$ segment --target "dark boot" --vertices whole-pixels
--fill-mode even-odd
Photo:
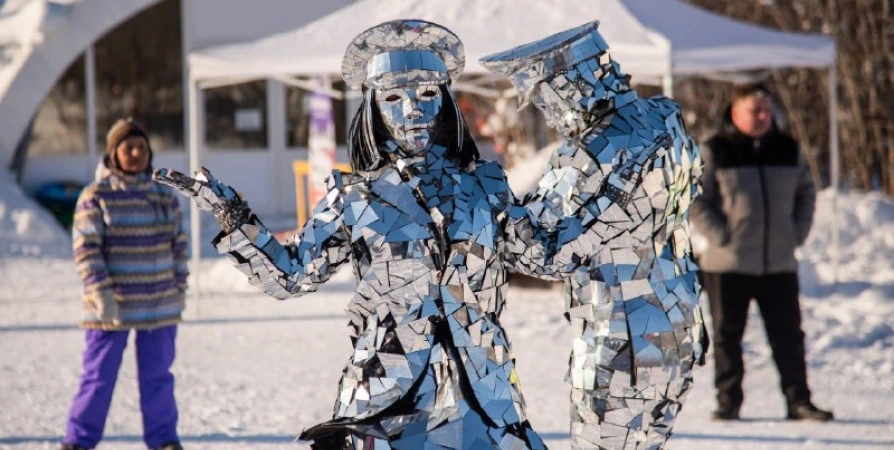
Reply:
[[[152,450],[184,450],[182,445],[178,442],[172,442],[168,443],[166,443]]]
[[[803,420],[826,421],[830,421],[834,419],[833,412],[820,409],[810,402],[810,401],[789,405],[788,410],[787,419],[792,420]]]
[[[89,450],[91,449],[74,444],[62,444],[59,450]]]
[[[717,408],[712,414],[712,420],[719,420],[723,421],[734,420],[738,420],[740,417],[740,406],[736,406],[722,405]]]

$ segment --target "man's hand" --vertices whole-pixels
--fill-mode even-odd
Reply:
[[[229,233],[248,221],[250,214],[250,210],[240,194],[234,189],[215,178],[208,169],[202,167],[193,178],[173,170],[162,168],[154,170],[152,177],[155,181],[172,187],[180,191],[184,195],[193,199],[199,209],[213,212],[224,232]]]

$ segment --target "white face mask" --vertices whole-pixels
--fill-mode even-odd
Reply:
[[[442,106],[442,96],[440,87],[436,85],[420,85],[375,91],[375,100],[392,138],[397,144],[409,157],[420,154],[431,142],[436,118]]]

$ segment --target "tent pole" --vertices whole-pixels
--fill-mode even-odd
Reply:
[[[266,96],[267,104],[266,108],[267,134],[267,150],[269,157],[269,170],[270,176],[268,182],[270,186],[274,201],[274,209],[278,215],[284,212],[283,199],[284,194],[281,186],[286,185],[282,172],[281,167],[291,167],[291,161],[287,161],[288,155],[286,154],[287,142],[286,93],[284,83],[269,77],[266,81]],[[295,178],[290,176],[289,180]]]
[[[669,72],[662,77],[662,92],[665,97],[672,98],[673,96],[673,75]]]
[[[193,79],[189,64],[188,54],[194,44],[192,31],[194,2],[190,0],[182,0],[181,5],[181,62],[183,69],[184,116],[185,144],[191,173],[200,167],[199,150],[199,144],[201,136],[199,119],[200,115],[201,95],[197,81]],[[193,288],[196,316],[200,315],[200,305],[198,300],[202,295],[202,291],[199,273],[199,263],[201,259],[201,212],[194,202],[190,202],[190,251],[191,255],[190,268]]]
[[[194,173],[201,167],[200,152],[201,126],[199,122],[199,109],[201,94],[197,84],[194,80],[190,80],[188,84],[187,96],[188,108],[188,156],[190,173]],[[191,269],[193,283],[197,297],[201,297],[203,293],[199,275],[199,263],[201,259],[201,212],[195,202],[190,202],[190,229]],[[198,302],[196,312],[199,313]]]
[[[839,278],[838,274],[840,225],[839,220],[838,200],[840,183],[840,154],[839,141],[838,118],[837,76],[836,57],[829,69],[829,110],[830,172],[832,192],[832,209],[833,217],[832,238],[832,249],[833,283],[837,284]]]
[[[665,97],[673,99],[673,83],[674,79],[673,74],[673,54],[671,41],[661,35],[660,41],[663,45],[667,54],[666,55],[666,69],[664,74],[662,77],[662,92]]]
[[[94,180],[96,175],[98,152],[97,146],[96,109],[96,92],[95,59],[94,46],[91,44],[84,53],[86,94],[87,136],[87,146],[89,163],[87,164],[90,180]]]

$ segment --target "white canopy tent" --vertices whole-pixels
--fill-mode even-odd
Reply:
[[[553,2],[506,0],[462,0],[447,2],[428,0],[366,0],[351,5],[298,29],[256,40],[193,52],[188,56],[193,78],[197,80],[237,80],[297,75],[339,74],[343,52],[352,38],[362,30],[379,23],[398,18],[418,18],[442,24],[456,33],[464,42],[467,56],[466,73],[487,73],[476,61],[486,55],[594,20],[600,20],[600,32],[609,44],[613,54],[627,73],[648,78],[761,68],[788,67],[828,67],[834,64],[835,40],[828,36],[787,33],[733,20],[675,0],[566,0]]]
[[[487,72],[476,62],[481,57],[595,20],[600,20],[600,31],[623,70],[639,82],[661,82],[666,95],[672,95],[672,77],[765,68],[812,67],[829,68],[830,110],[831,174],[833,186],[838,187],[838,158],[835,41],[830,36],[788,33],[730,19],[675,0],[565,0],[548,2],[540,0],[363,0],[348,6],[303,27],[256,40],[195,51],[189,54],[190,90],[188,97],[190,166],[194,170],[199,167],[200,121],[197,115],[201,88],[260,79],[274,79],[301,86],[300,76],[340,75],[343,52],[352,38],[365,29],[385,21],[404,18],[417,18],[442,24],[456,33],[465,45],[466,59],[465,74],[483,74]],[[454,88],[493,96],[502,95],[480,86],[458,81]],[[193,255],[197,254],[198,224],[193,222]]]

